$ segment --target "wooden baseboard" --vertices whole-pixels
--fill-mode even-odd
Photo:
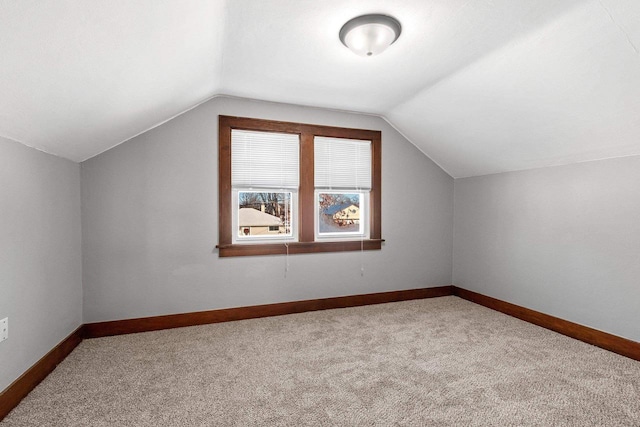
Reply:
[[[83,326],[80,326],[38,361],[3,391],[0,394],[0,421],[31,391],[50,373],[54,370],[57,365],[64,360],[83,339]]]
[[[453,286],[438,287],[386,292],[290,302],[215,310],[169,315],[101,322],[85,324],[85,338],[93,338],[190,326],[240,320],[306,312],[320,310],[351,307],[453,295]]]
[[[636,360],[640,361],[640,343],[572,322],[494,298],[461,288],[453,285],[453,294],[467,300],[506,314],[579,340]]]

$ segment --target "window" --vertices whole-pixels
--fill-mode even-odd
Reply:
[[[315,211],[315,234],[316,240],[328,239],[349,239],[358,238],[363,239],[368,237],[369,231],[367,227],[369,207],[368,196],[371,189],[371,141],[356,140],[340,138],[330,138],[318,136],[314,138],[314,181],[316,198]]]
[[[299,186],[299,135],[293,134],[231,129],[231,149],[232,153],[231,172],[231,180],[233,204],[232,229],[238,231],[233,233],[232,239],[233,243],[257,243],[261,241],[297,241],[295,230],[297,226],[297,194]]]
[[[219,256],[230,256],[322,252],[381,249],[381,132],[224,116],[219,117]]]

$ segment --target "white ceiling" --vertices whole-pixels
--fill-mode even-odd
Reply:
[[[640,155],[640,1],[636,0],[366,0],[227,0],[111,0],[107,2],[72,0],[0,0],[0,135],[79,162],[116,145],[218,94],[377,114],[385,118],[455,178],[621,156]],[[341,45],[337,35],[342,24],[354,16],[373,12],[393,15],[403,24],[403,34],[383,55],[371,58],[358,57]]]

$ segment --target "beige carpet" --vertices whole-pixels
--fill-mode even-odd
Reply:
[[[299,426],[303,425],[378,426],[401,425],[456,426],[559,425],[582,426],[640,426],[640,362],[619,356],[454,297],[431,299],[285,316],[89,340],[85,341],[3,421],[0,426]]]

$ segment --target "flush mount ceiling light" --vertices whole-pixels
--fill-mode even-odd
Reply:
[[[370,14],[356,17],[344,24],[339,33],[339,37],[342,43],[355,53],[361,56],[373,56],[382,52],[397,40],[401,32],[401,25],[399,21],[390,16],[378,14]]]

